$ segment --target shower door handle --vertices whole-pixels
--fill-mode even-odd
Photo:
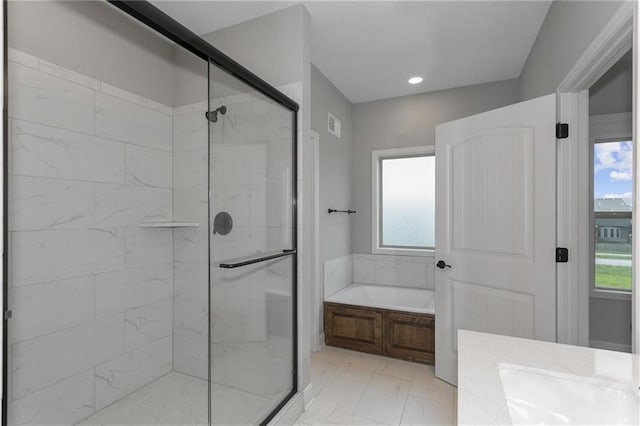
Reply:
[[[249,258],[239,260],[229,263],[221,263],[218,265],[220,268],[229,269],[236,268],[249,265],[258,263],[283,257],[298,253],[296,249],[285,249],[279,252],[272,254],[259,257]]]

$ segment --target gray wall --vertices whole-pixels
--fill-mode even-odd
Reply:
[[[521,98],[525,100],[555,92],[558,85],[563,79],[589,44],[613,15],[622,3],[615,1],[553,1],[521,74],[520,79]]]
[[[320,263],[322,264],[327,260],[347,255],[352,253],[351,242],[351,224],[353,216],[344,214],[327,214],[327,208],[342,209],[352,209],[351,179],[352,147],[352,105],[336,87],[316,68],[312,66],[311,79],[311,128],[319,134],[319,172],[320,250]],[[327,116],[329,112],[341,121],[342,130],[340,139],[328,132],[327,127]]]
[[[629,53],[622,58],[589,89],[589,114],[594,115],[618,113],[628,112],[632,111],[632,67],[631,54]]]
[[[304,30],[304,15],[308,13],[303,6],[294,6],[201,36],[214,46],[274,86],[302,81],[301,76],[305,73],[303,61],[304,40],[301,36]]]
[[[92,1],[54,2],[11,1],[8,5],[8,40],[9,46],[99,80],[143,96],[166,105],[173,105],[173,92],[171,83],[173,75],[173,45],[162,37],[151,31],[105,2]]]
[[[435,125],[511,104],[519,101],[518,79],[498,82],[471,86],[403,97],[357,104],[353,108],[353,149],[352,180],[353,206],[358,212],[352,224],[352,246],[354,253],[371,253],[371,150],[435,144]]]
[[[631,342],[631,301],[626,301],[598,298],[591,298],[589,305],[589,337],[591,341],[611,343],[618,345],[626,345],[630,350]]]

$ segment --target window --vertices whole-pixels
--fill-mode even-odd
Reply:
[[[374,253],[423,255],[431,255],[435,246],[435,159],[433,146],[412,148],[374,151],[372,156],[373,194],[373,225],[372,240]]]
[[[633,142],[627,140],[617,141],[608,140],[603,142],[595,141],[593,148],[593,218],[595,238],[594,263],[595,272],[593,286],[594,290],[602,292],[629,292],[631,288],[632,259],[631,254],[632,196],[633,192],[632,179]]]

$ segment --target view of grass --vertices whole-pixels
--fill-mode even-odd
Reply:
[[[632,258],[632,254],[611,253],[596,253],[596,258],[618,259],[622,259],[629,260]]]
[[[595,267],[595,279],[596,287],[610,289],[622,289],[631,290],[631,266],[616,266],[612,265],[596,264]]]

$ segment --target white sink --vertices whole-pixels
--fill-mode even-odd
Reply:
[[[499,373],[513,424],[585,424],[596,425],[631,424],[636,425],[640,424],[640,392],[630,384],[621,384],[606,380],[588,378],[558,373],[551,371],[506,364],[499,364]]]

